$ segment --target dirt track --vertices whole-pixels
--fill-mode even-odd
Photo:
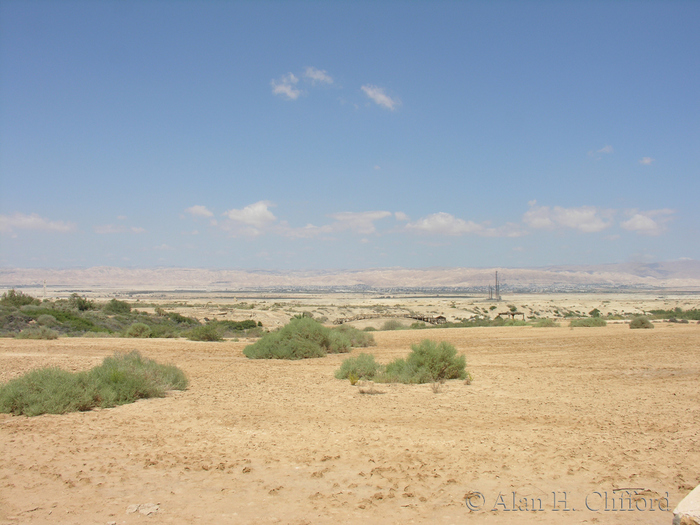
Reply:
[[[241,355],[246,342],[198,343],[179,340],[61,339],[54,341],[0,340],[0,382],[38,366],[56,365],[69,369],[87,369],[115,351],[137,349],[149,357],[181,366],[192,381],[187,391],[108,410],[30,418],[0,415],[0,523],[361,523],[671,523],[672,513],[658,510],[659,498],[667,495],[671,510],[700,480],[700,326],[663,324],[652,330],[631,330],[624,325],[585,329],[516,327],[384,332],[375,333],[378,346],[369,349],[381,363],[409,353],[410,344],[426,337],[451,341],[466,357],[474,382],[449,381],[437,395],[428,386],[376,385],[381,394],[369,395],[332,375],[346,355],[297,362],[251,361]],[[613,488],[648,489],[634,500],[622,498],[626,511],[612,510]],[[150,517],[126,513],[129,504],[160,503],[158,514]],[[464,501],[468,492],[481,492],[470,501],[480,509],[470,512]],[[529,509],[541,500],[543,511],[525,511],[525,497]],[[513,491],[522,510],[513,510]],[[560,511],[553,510],[554,491]]]

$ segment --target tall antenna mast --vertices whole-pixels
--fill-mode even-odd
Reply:
[[[495,271],[495,300],[500,301],[501,299],[499,286],[498,275],[498,271]]]

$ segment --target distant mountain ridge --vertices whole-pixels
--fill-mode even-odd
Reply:
[[[499,271],[499,279],[504,290],[519,291],[560,291],[624,289],[663,289],[700,291],[700,261],[681,260],[656,263],[630,263],[595,265],[572,265],[531,268],[383,268],[352,270],[301,270],[287,271],[178,268],[143,268],[97,267],[78,269],[0,268],[0,288],[43,286],[44,279],[48,287],[102,289],[157,290],[215,290],[305,288],[433,289],[444,288],[471,290],[483,290],[494,283],[494,272]]]

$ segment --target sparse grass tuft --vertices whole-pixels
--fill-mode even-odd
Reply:
[[[546,319],[539,319],[539,320],[535,322],[534,326],[537,327],[559,327],[560,325],[554,321],[555,320],[548,318],[544,318]]]

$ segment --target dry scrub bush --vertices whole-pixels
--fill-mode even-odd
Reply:
[[[346,353],[350,351],[352,344],[350,338],[342,332],[333,331],[309,317],[291,318],[289,323],[278,331],[266,334],[255,343],[246,347],[243,352],[246,357],[254,359],[297,359],[322,357],[329,353]]]
[[[579,327],[602,327],[607,325],[607,323],[604,319],[597,317],[590,317],[592,318],[576,319],[572,319],[570,322],[570,328]]]
[[[374,356],[367,354],[361,354],[356,357],[344,360],[339,370],[335,372],[335,377],[341,379],[347,378],[351,375],[384,383],[393,382],[414,384],[425,383],[440,383],[450,379],[466,379],[470,378],[466,368],[466,358],[462,355],[458,355],[454,346],[446,342],[437,343],[431,340],[425,339],[420,344],[412,345],[412,351],[406,359],[398,359],[384,366],[374,362]]]
[[[46,413],[59,414],[77,411],[85,411],[97,407],[110,407],[133,402],[138,399],[164,396],[166,391],[173,389],[184,390],[187,385],[187,380],[183,372],[173,365],[163,365],[142,357],[137,351],[126,354],[119,354],[105,359],[101,365],[86,372],[72,373],[56,368],[46,368],[32,371],[20,377],[0,386],[0,412],[22,415],[34,416]]]
[[[372,379],[382,368],[380,364],[376,362],[373,354],[361,353],[359,355],[344,360],[340,367],[335,373],[336,379],[348,379],[357,381],[357,379]]]
[[[127,337],[138,338],[148,338],[151,334],[151,329],[147,324],[138,322],[133,324],[127,329],[126,334]]]
[[[632,319],[630,323],[630,329],[652,329],[655,327],[650,320],[646,317],[642,316],[639,316]]]
[[[37,328],[28,328],[22,331],[15,336],[15,338],[20,339],[36,339],[51,340],[59,338],[59,333],[45,326],[41,326]]]

